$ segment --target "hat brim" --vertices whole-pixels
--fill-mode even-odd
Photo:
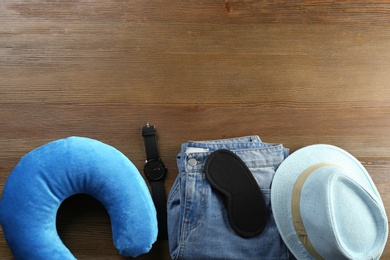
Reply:
[[[275,221],[280,234],[283,240],[289,249],[297,259],[315,259],[306,249],[301,242],[294,228],[292,217],[291,203],[294,184],[299,176],[308,168],[316,164],[325,162],[335,164],[343,168],[348,176],[365,188],[374,198],[377,198],[378,204],[383,205],[382,201],[373,181],[364,167],[357,159],[347,152],[337,147],[330,145],[318,144],[305,147],[298,150],[285,159],[276,171],[272,184],[271,193],[271,201],[272,209]]]

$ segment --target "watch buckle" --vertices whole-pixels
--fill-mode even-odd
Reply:
[[[142,135],[143,137],[151,135],[155,135],[156,133],[156,129],[154,125],[150,125],[150,124],[148,121],[144,127],[143,127],[142,131]]]

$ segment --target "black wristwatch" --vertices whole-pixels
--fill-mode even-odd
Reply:
[[[167,230],[167,210],[166,197],[163,184],[167,171],[167,170],[159,155],[157,147],[156,138],[156,130],[154,126],[147,123],[142,130],[142,136],[144,137],[144,141],[146,154],[146,161],[144,167],[144,173],[150,184],[152,191],[152,198],[157,211],[158,229],[158,240],[164,240],[168,239]]]

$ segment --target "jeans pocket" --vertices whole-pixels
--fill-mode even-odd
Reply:
[[[184,210],[183,225],[183,229],[188,231],[196,228],[201,222],[200,220],[203,214],[206,209],[206,200],[209,188],[209,185],[207,181],[203,172],[188,172],[186,178],[185,193]]]

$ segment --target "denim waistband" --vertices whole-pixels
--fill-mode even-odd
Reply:
[[[284,158],[279,158],[282,153],[286,158],[290,149],[284,148],[282,144],[270,144],[261,142],[261,139],[257,136],[248,136],[242,137],[225,139],[202,141],[190,141],[183,144],[177,158],[179,163],[178,162],[179,171],[195,172],[199,172],[203,171],[204,165],[207,158],[214,151],[221,149],[228,149],[240,156],[249,168],[268,167],[277,167]]]

